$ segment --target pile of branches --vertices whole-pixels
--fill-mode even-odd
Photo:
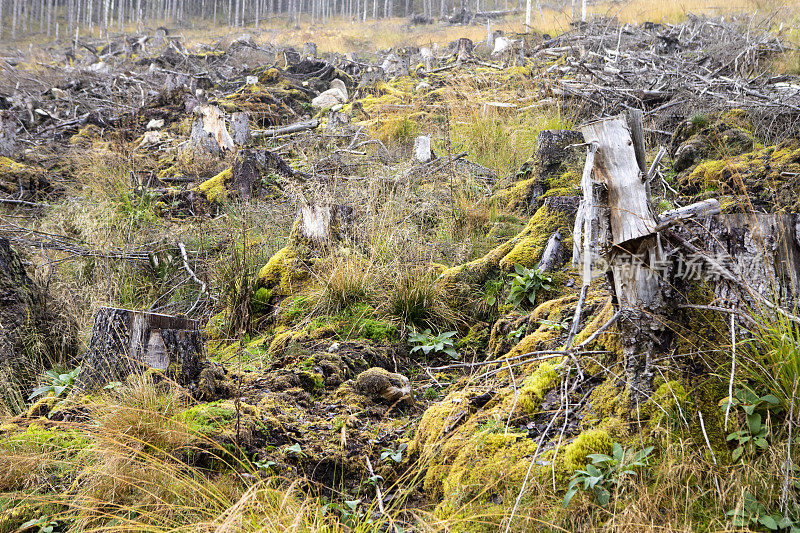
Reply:
[[[800,116],[800,77],[771,74],[773,61],[793,48],[783,41],[778,33],[769,29],[769,21],[756,22],[755,17],[709,18],[690,15],[685,22],[676,25],[647,23],[636,26],[618,23],[615,19],[595,19],[541,45],[533,53],[534,58],[552,64],[545,68],[550,75],[549,95],[574,100],[581,107],[581,115],[588,117],[615,114],[630,108],[644,109],[655,129],[665,134],[688,115],[698,111],[720,111],[735,108],[745,109],[756,120],[760,135],[773,139],[796,127]]]

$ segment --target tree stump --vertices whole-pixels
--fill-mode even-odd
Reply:
[[[698,287],[713,294],[714,307],[731,311],[768,308],[796,320],[789,310],[796,307],[800,282],[800,216],[793,214],[743,213],[721,214],[718,200],[709,199],[655,216],[650,207],[650,196],[644,179],[646,175],[640,114],[632,113],[628,123],[622,115],[593,122],[582,127],[583,134],[590,147],[582,180],[583,198],[576,223],[574,237],[574,261],[583,263],[584,285],[582,299],[592,279],[603,273],[610,277],[619,314],[617,326],[621,334],[624,368],[631,399],[635,403],[648,396],[652,388],[651,362],[672,352],[681,328],[691,330],[692,324],[681,324],[680,307],[697,305],[687,296]],[[611,265],[605,272],[597,266]]]
[[[199,375],[203,358],[203,340],[197,322],[186,318],[117,308],[103,307],[96,312],[89,347],[82,360],[82,370],[79,376],[76,388],[85,390],[98,388],[110,382],[121,381],[130,375],[152,369],[164,371],[170,378],[184,385],[196,380]]]
[[[17,123],[13,114],[9,111],[2,111],[0,114],[0,157],[5,157],[14,158],[17,151]]]
[[[214,155],[219,155],[224,152],[233,150],[235,145],[226,127],[224,117],[222,112],[218,107],[210,105],[196,107],[194,113],[198,116],[192,127],[191,136],[191,145]]]
[[[231,135],[234,143],[238,146],[244,146],[248,145],[251,139],[250,124],[250,115],[246,112],[236,112],[231,115],[230,125],[231,124]]]

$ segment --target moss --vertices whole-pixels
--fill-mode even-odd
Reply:
[[[273,255],[264,267],[262,267],[257,276],[257,283],[259,287],[269,288],[274,287],[274,293],[283,296],[287,296],[292,293],[292,288],[296,282],[307,277],[307,273],[301,272],[296,268],[295,262],[298,258],[297,250],[290,246],[286,246]]]
[[[588,429],[590,428],[605,429],[616,438],[623,438],[627,436],[627,425],[623,421],[629,417],[629,391],[623,387],[618,387],[614,378],[609,378],[594,389],[589,396],[588,407],[581,421],[581,426]]]
[[[176,420],[186,425],[191,432],[200,435],[211,435],[217,433],[223,428],[232,422],[236,417],[236,410],[234,404],[229,400],[223,400],[214,402],[198,405],[185,410],[174,416]]]
[[[607,431],[600,429],[593,429],[581,433],[574,441],[567,445],[564,451],[564,465],[568,471],[573,471],[584,468],[588,462],[588,455],[598,453],[603,454],[607,454],[611,452],[613,442]]]
[[[513,238],[489,251],[485,256],[466,264],[453,267],[445,271],[441,277],[448,281],[455,282],[465,282],[472,285],[482,285],[489,278],[501,271],[511,272],[516,264],[528,267],[534,267],[541,258],[545,246],[551,234],[557,230],[561,232],[563,239],[562,243],[565,249],[571,249],[572,245],[570,217],[565,212],[552,210],[546,205],[541,207],[529,221],[523,230]]]
[[[35,418],[46,417],[57,404],[62,400],[52,395],[48,395],[37,400],[20,416],[24,418]]]
[[[557,383],[558,373],[556,367],[549,362],[544,361],[537,367],[535,371],[524,380],[523,385],[519,392],[518,405],[525,415],[533,415],[538,412],[542,401],[546,393],[553,389]]]
[[[232,168],[228,168],[197,186],[196,190],[206,198],[211,203],[221,203],[227,200],[228,194],[226,183],[232,179]]]
[[[365,318],[358,321],[357,325],[360,337],[367,338],[376,341],[395,341],[398,337],[398,331],[397,326],[391,323],[369,318]]]
[[[674,380],[662,383],[655,391],[642,408],[642,414],[648,418],[650,427],[668,422],[670,428],[674,429],[682,424],[681,419],[685,417],[684,411],[689,403],[689,397],[684,387],[679,381]]]

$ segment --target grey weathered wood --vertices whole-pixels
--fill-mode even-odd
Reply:
[[[291,134],[313,129],[319,126],[319,119],[312,119],[305,121],[299,122],[285,126],[276,127],[260,131],[255,131],[252,133],[253,137],[266,137]]]
[[[214,155],[218,155],[225,152],[233,150],[235,145],[226,127],[223,113],[218,107],[209,105],[195,107],[194,112],[197,116],[192,128],[190,141],[192,145],[197,149],[206,151]]]
[[[236,112],[231,115],[230,125],[231,123],[231,136],[234,143],[238,146],[245,146],[250,143],[251,138],[249,116],[248,112]]]
[[[83,390],[101,387],[106,383],[123,380],[133,373],[139,373],[151,368],[164,371],[169,377],[183,384],[188,384],[199,376],[203,359],[203,339],[197,322],[186,318],[110,307],[100,307],[96,313],[89,346],[82,360],[82,370],[77,381],[77,388]]]
[[[430,136],[419,136],[415,138],[414,145],[414,161],[420,163],[427,163],[432,159],[431,144],[431,140]]]
[[[594,179],[605,184],[608,190],[608,201],[613,242],[616,245],[651,234],[657,225],[650,207],[646,188],[640,178],[640,168],[636,158],[633,142],[625,117],[621,115],[596,121],[583,126],[581,130],[587,143],[598,143],[598,155],[594,169]]]
[[[646,157],[646,151],[644,134],[643,115],[643,111],[636,109],[629,109],[626,113],[626,120],[631,133],[634,151],[639,169],[645,178],[647,174]]]
[[[3,110],[0,114],[0,156],[5,157],[14,158],[17,152],[17,122],[12,112]]]
[[[542,255],[542,257],[538,265],[538,269],[543,272],[553,271],[554,270],[561,267],[565,261],[565,251],[562,242],[562,238],[559,231],[555,231],[548,240]]]
[[[615,246],[611,264],[611,272],[620,314],[618,325],[622,335],[624,366],[632,400],[637,401],[648,394],[652,386],[651,360],[662,348],[666,321],[663,317],[665,302],[661,282],[648,266],[663,263],[662,249],[657,244],[653,232],[657,224],[649,206],[649,197],[641,172],[630,130],[623,115],[593,122],[581,128],[586,142],[597,146],[597,154],[593,162],[593,177],[604,184],[608,190],[608,200],[611,240]],[[584,286],[591,277],[588,266],[593,242],[589,225],[598,216],[587,208],[584,212]],[[584,197],[594,193],[583,183]]]
[[[705,217],[721,213],[721,207],[717,199],[709,199],[679,208],[667,211],[660,215],[655,231],[658,232],[692,218],[696,218]]]

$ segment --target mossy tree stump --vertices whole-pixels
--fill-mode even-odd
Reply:
[[[103,306],[96,313],[89,347],[82,360],[82,370],[78,380],[78,389],[93,389],[110,382],[121,381],[132,374],[154,369],[163,371],[172,379],[182,384],[187,384],[197,379],[201,369],[203,358],[203,340],[197,322],[186,318]]]

